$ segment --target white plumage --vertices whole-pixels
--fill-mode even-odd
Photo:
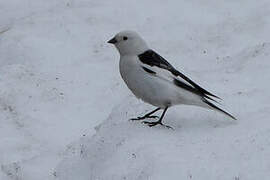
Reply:
[[[218,98],[218,97],[210,93],[202,88],[178,71],[163,58],[148,47],[146,43],[136,32],[130,31],[122,31],[109,41],[107,42],[114,44],[120,54],[120,60],[119,67],[121,76],[130,90],[131,90],[136,97],[158,108],[155,110],[142,117],[139,117],[132,120],[139,120],[147,118],[153,118],[157,116],[150,115],[160,109],[165,109],[159,121],[155,122],[146,122],[150,127],[158,124],[164,125],[162,123],[162,119],[167,109],[171,106],[181,104],[201,106],[202,107],[216,110],[231,117],[231,118],[235,119],[233,116],[222,110],[213,104],[211,100],[216,101],[212,98]]]

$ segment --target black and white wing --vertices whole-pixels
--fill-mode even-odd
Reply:
[[[142,68],[147,72],[160,78],[165,80],[170,81],[176,85],[177,86],[202,97],[202,100],[207,104],[213,108],[226,114],[232,118],[235,119],[233,116],[218,107],[209,101],[210,100],[217,102],[214,98],[220,99],[219,97],[211,93],[200,86],[194,82],[186,76],[177,70],[167,61],[161,56],[154,51],[150,49],[139,55],[138,56],[139,59],[142,63]]]
[[[161,56],[154,51],[152,50],[148,50],[143,53],[139,55],[138,56],[140,60],[143,64],[142,68],[147,72],[155,74],[156,73],[158,73],[153,70],[157,68],[149,68],[151,67],[155,67],[163,69],[168,71],[173,79],[173,81],[176,85],[201,96],[209,99],[213,99],[211,97],[217,98],[220,99],[219,97],[215,95],[204,89],[187,77],[183,74],[177,70],[167,61]]]

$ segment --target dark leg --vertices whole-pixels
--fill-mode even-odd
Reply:
[[[161,109],[162,108],[158,108],[154,110],[141,117],[140,117],[129,119],[133,121],[136,120],[142,120],[148,118],[158,118],[158,116],[151,116],[152,114]]]
[[[155,122],[153,122],[143,121],[143,123],[148,125],[150,127],[158,125],[158,124],[166,127],[172,129],[172,127],[165,125],[162,123],[162,120],[168,108],[169,107],[166,107],[163,112],[159,120]]]

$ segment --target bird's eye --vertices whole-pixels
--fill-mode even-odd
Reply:
[[[127,40],[129,38],[125,36],[124,35],[123,40]]]

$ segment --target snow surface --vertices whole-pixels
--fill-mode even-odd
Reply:
[[[185,179],[208,180],[268,180],[270,175],[270,92],[270,18],[270,0],[256,1],[252,0],[188,1],[181,0],[169,1],[133,1],[49,0],[0,0],[0,164],[0,180],[49,180],[53,179],[66,180],[144,180]],[[236,116],[238,121],[233,121],[215,112],[195,107],[180,106],[169,109],[164,120],[167,125],[174,126],[174,131],[159,126],[151,128],[138,122],[132,122],[127,120],[152,110],[151,106],[138,101],[125,86],[119,75],[118,68],[119,56],[114,48],[105,42],[116,33],[125,29],[136,30],[145,38],[152,48],[156,50],[182,72],[201,85],[224,99],[222,107]]]

